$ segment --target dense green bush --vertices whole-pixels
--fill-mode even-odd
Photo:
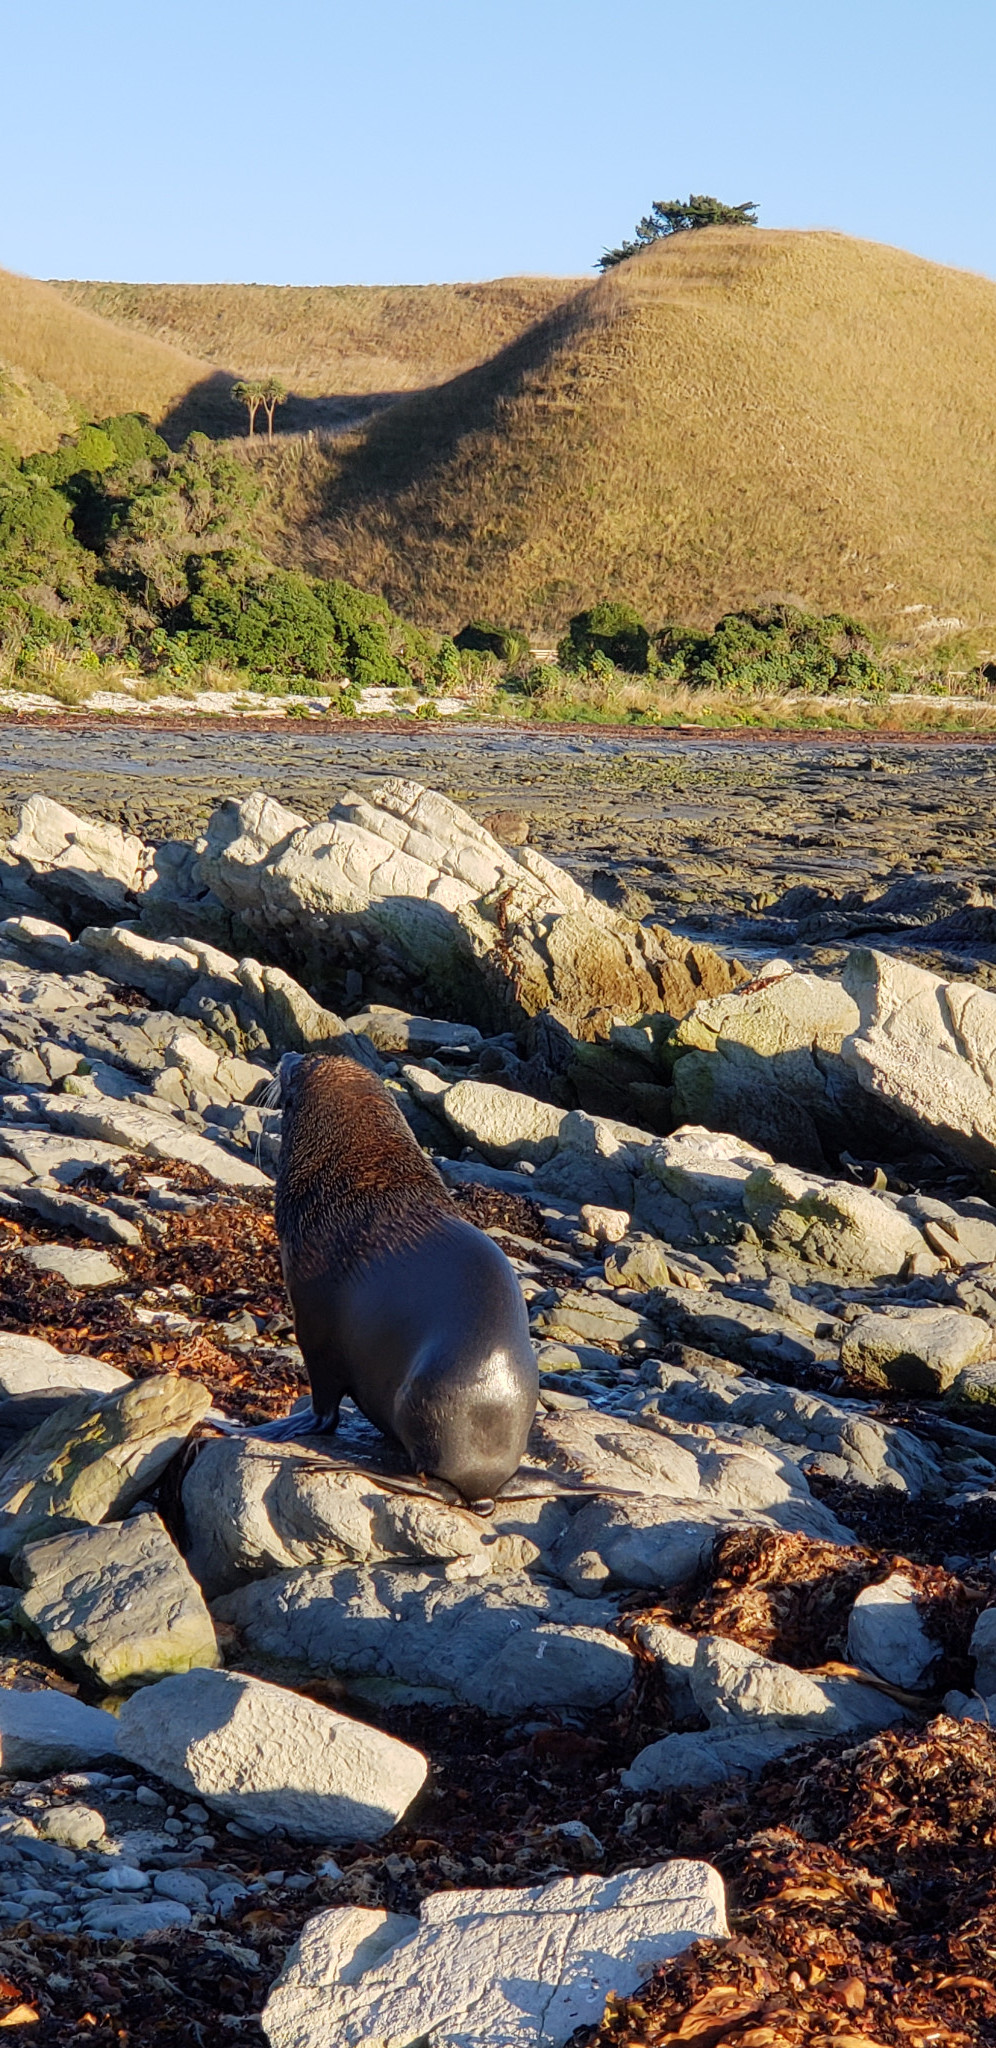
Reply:
[[[625,602],[605,602],[578,614],[570,620],[566,636],[558,648],[558,658],[562,666],[576,671],[590,666],[593,657],[599,657],[630,673],[644,673],[647,669],[651,643],[649,631],[635,608]]]
[[[325,679],[343,675],[342,642],[328,608],[307,579],[298,573],[276,570],[243,552],[223,551],[189,558],[186,566],[190,594],[184,610],[191,646],[204,660],[255,671]]]
[[[482,621],[471,621],[454,636],[454,645],[458,650],[475,653],[490,653],[507,666],[512,666],[530,653],[528,634],[518,629],[504,627]]]
[[[150,671],[191,678],[205,661],[248,672],[274,690],[293,677],[317,684],[341,680],[353,691],[365,684],[414,684],[431,693],[461,665],[453,643],[398,620],[385,601],[346,585],[276,568],[253,542],[252,521],[260,486],[252,470],[205,436],[197,433],[174,455],[144,417],[130,413],[84,427],[57,450],[20,461],[14,452],[0,448],[0,646],[26,655],[48,643],[104,655],[121,653]]]
[[[113,443],[118,465],[130,467],[144,460],[163,460],[170,456],[169,446],[155,430],[146,416],[132,413],[111,417],[100,422],[100,428]]]
[[[837,690],[867,691],[892,687],[891,679],[876,660],[874,647],[866,631],[854,620],[841,614],[815,615],[782,604],[770,608],[726,614],[711,634],[668,625],[657,634],[656,657],[659,673],[674,681],[744,693],[777,693],[797,688],[816,693]]]

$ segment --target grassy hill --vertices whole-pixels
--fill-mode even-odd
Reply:
[[[405,392],[443,381],[491,356],[570,295],[575,287],[570,279],[512,278],[477,284],[365,287],[342,286],[172,285],[55,281],[53,287],[65,299],[119,325],[196,355],[246,378],[274,374],[301,397],[356,396]]]
[[[295,476],[274,468],[288,551],[318,569],[378,590],[407,615],[446,628],[487,613],[546,632],[600,597],[627,596],[653,619],[712,620],[727,609],[778,598],[895,624],[914,606],[977,623],[996,617],[996,284],[881,246],[829,233],[712,229],[664,241],[576,294],[490,360],[437,390],[403,400],[336,447],[303,451]]]
[[[157,424],[165,421],[174,440],[196,425],[206,431],[231,432],[239,417],[228,398],[230,379],[223,378],[212,364],[155,339],[114,325],[106,319],[70,303],[46,284],[6,271],[0,271],[0,439],[6,439],[22,450],[56,446],[61,433],[71,431],[80,418],[98,418],[128,410],[146,412]]]

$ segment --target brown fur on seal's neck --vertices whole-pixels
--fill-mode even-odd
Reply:
[[[417,1243],[441,1218],[453,1219],[455,1211],[439,1174],[421,1152],[403,1116],[380,1081],[360,1064],[343,1056],[307,1057],[293,1070],[286,1096],[274,1215],[285,1264],[302,1277],[330,1266],[344,1274],[358,1270],[381,1251]]]

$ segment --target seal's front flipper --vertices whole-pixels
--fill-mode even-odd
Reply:
[[[318,1416],[310,1403],[303,1407],[296,1409],[289,1416],[261,1425],[247,1425],[246,1434],[274,1441],[292,1441],[300,1437],[333,1434],[338,1423],[338,1413],[328,1416]]]

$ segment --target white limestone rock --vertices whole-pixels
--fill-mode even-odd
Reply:
[[[746,1723],[756,1727],[806,1728],[815,1736],[881,1729],[902,1718],[902,1709],[884,1693],[849,1678],[817,1678],[764,1657],[733,1639],[709,1634],[699,1639],[690,1680],[696,1703],[714,1728]]]
[[[863,1091],[903,1123],[917,1140],[982,1172],[996,1189],[996,995],[971,982],[949,981],[896,955],[858,948],[848,955],[842,978],[843,987],[859,1008],[859,1019],[842,1046],[842,1057]]]
[[[519,1574],[467,1583],[449,1580],[443,1571],[374,1567],[311,1570],[255,1582],[213,1602],[214,1618],[236,1623],[252,1656],[285,1673],[333,1672],[356,1696],[464,1703],[510,1718],[534,1708],[594,1710],[624,1696],[633,1678],[633,1652],[612,1630],[618,1618],[615,1602],[580,1599],[560,1587]]]
[[[858,1595],[849,1617],[847,1644],[850,1661],[900,1688],[913,1691],[927,1687],[929,1673],[941,1655],[941,1646],[927,1634],[918,1610],[915,1588],[907,1577],[895,1571],[884,1582],[868,1586]]]
[[[131,1384],[127,1375],[101,1360],[82,1354],[62,1352],[46,1341],[17,1333],[0,1332],[0,1398],[5,1399],[26,1394],[43,1393],[56,1387],[102,1394],[113,1392]]]
[[[12,1447],[0,1462],[0,1557],[12,1558],[28,1543],[50,1533],[53,1522],[96,1525],[112,1514],[122,1515],[155,1482],[210,1405],[210,1394],[200,1383],[176,1375],[127,1383],[121,1390],[100,1396],[83,1393],[64,1401],[46,1420]]]
[[[37,1271],[54,1273],[71,1288],[83,1290],[100,1289],[121,1283],[125,1276],[124,1270],[105,1251],[78,1246],[40,1245],[25,1249],[21,1254],[25,1262]]]
[[[110,824],[82,819],[49,798],[35,794],[21,807],[18,832],[8,843],[8,852],[27,868],[44,888],[46,884],[60,895],[82,902],[90,900],[112,910],[122,909],[145,890],[153,858],[152,850],[136,837]]]
[[[277,1823],[296,1840],[327,1842],[381,1839],[405,1813],[426,1780],[427,1761],[418,1751],[378,1731],[283,1688],[234,1671],[195,1670],[133,1693],[118,1716],[119,1749],[128,1761],[201,1798],[226,1818],[259,1827]]]
[[[867,1279],[883,1278],[901,1273],[908,1260],[928,1250],[923,1237],[908,1218],[874,1192],[855,1184],[799,1172],[785,1166],[761,1167],[750,1178],[744,1190],[745,1212],[764,1244],[831,1271]]]
[[[942,1493],[947,1482],[936,1453],[907,1430],[882,1423],[864,1412],[860,1403],[836,1400],[759,1380],[737,1366],[721,1360],[679,1366],[656,1360],[645,1369],[661,1392],[643,1404],[639,1420],[647,1427],[659,1426],[669,1432],[680,1422],[717,1424],[740,1439],[768,1445],[796,1459],[802,1472],[814,1469],[829,1476],[868,1486],[887,1485],[915,1496]],[[834,1535],[831,1540],[846,1540],[846,1532]]]
[[[983,1319],[959,1310],[932,1306],[924,1308],[895,1308],[861,1315],[847,1327],[841,1349],[841,1367],[846,1376],[860,1383],[915,1396],[937,1396],[952,1386],[961,1373],[992,1354],[993,1330]]]
[[[74,1675],[89,1674],[108,1690],[154,1681],[166,1675],[220,1662],[214,1628],[200,1592],[158,1516],[148,1511],[129,1520],[58,1535],[27,1545],[17,1560],[16,1575],[26,1589],[19,1604],[20,1617]]]
[[[810,1732],[769,1725],[744,1724],[728,1728],[710,1728],[701,1732],[673,1733],[639,1751],[631,1766],[620,1774],[623,1789],[644,1795],[682,1789],[701,1790],[734,1778],[758,1776],[766,1765],[814,1738]]]
[[[824,1141],[829,1136],[831,1153],[847,1143],[855,1107],[860,1111],[860,1091],[841,1058],[841,1047],[859,1023],[856,1001],[839,982],[804,971],[759,976],[745,988],[703,1000],[676,1026],[666,1051],[673,1064],[674,1110],[679,1118],[738,1134],[741,1139],[765,1144],[778,1158],[799,1167],[820,1168],[825,1164]]]
[[[100,1138],[120,1146],[126,1151],[165,1161],[176,1161],[200,1167],[214,1180],[228,1187],[270,1187],[272,1178],[245,1159],[238,1156],[171,1116],[137,1102],[117,1103],[103,1099],[75,1100],[71,1097],[51,1096],[44,1102],[45,1117],[55,1129]]]
[[[87,1770],[110,1761],[120,1765],[115,1716],[85,1704],[69,1694],[53,1690],[20,1691],[0,1687],[0,1771],[6,1777],[36,1779],[64,1770]]]
[[[443,1113],[454,1132],[476,1148],[494,1165],[512,1164],[524,1159],[539,1165],[556,1152],[558,1136],[567,1114],[564,1110],[488,1082],[470,1079],[460,1081],[448,1089],[442,1101]]]
[[[433,2048],[562,2048],[577,2029],[599,2023],[610,1991],[624,1998],[665,1961],[700,1939],[726,1937],[723,1881],[708,1863],[678,1860],[610,1877],[564,1877],[542,1887],[438,1893],[423,1901],[419,1919],[358,1907],[334,1908],[308,1922],[268,2000],[261,2019],[271,2048],[368,2048],[431,2041]]]
[[[474,1559],[489,1567],[479,1517],[433,1500],[386,1491],[364,1473],[325,1470],[322,1453],[302,1445],[249,1438],[211,1439],[200,1445],[182,1484],[188,1566],[211,1599],[260,1576],[286,1572],[308,1564],[330,1565]]]

